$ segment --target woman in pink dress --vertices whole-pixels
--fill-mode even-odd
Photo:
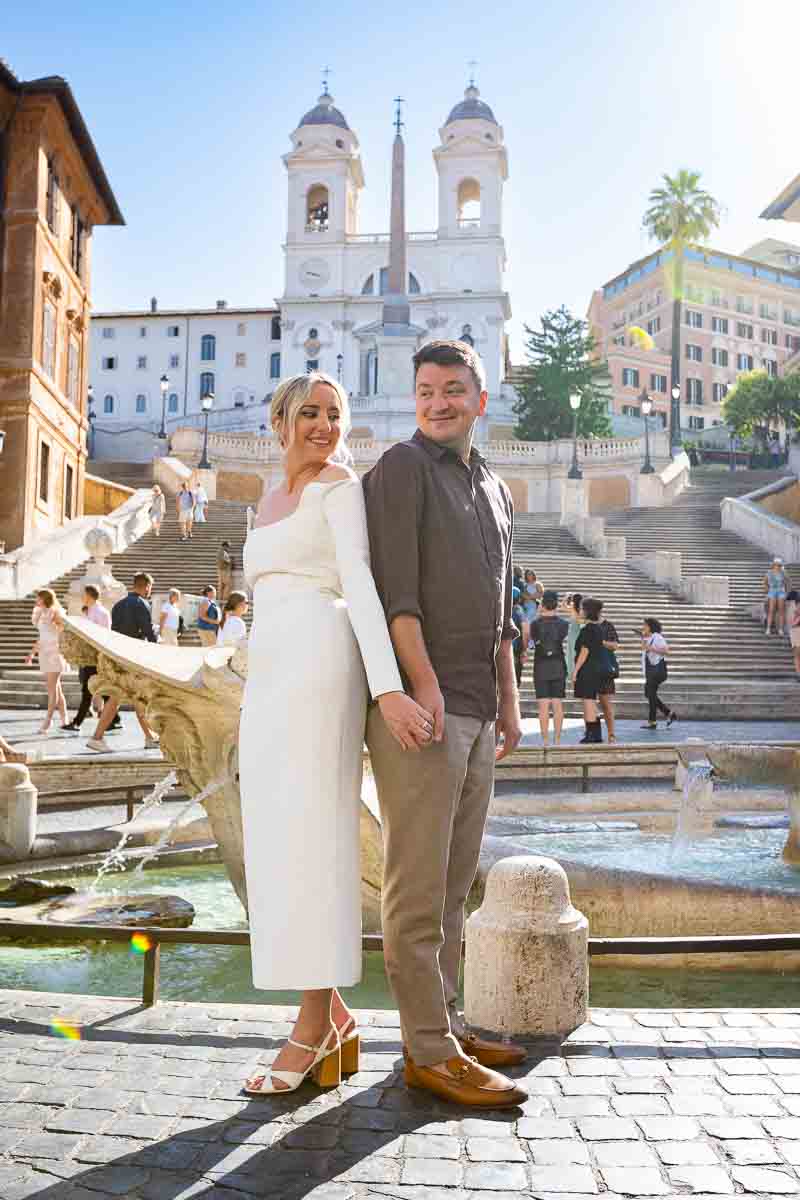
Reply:
[[[47,716],[38,733],[46,733],[49,729],[53,714],[57,708],[61,719],[62,727],[67,724],[67,707],[61,683],[61,676],[67,666],[60,652],[60,636],[64,626],[64,612],[54,592],[48,588],[38,590],[31,623],[38,629],[38,639],[25,661],[28,666],[32,664],[34,653],[38,655],[39,666],[46,679],[48,694]]]

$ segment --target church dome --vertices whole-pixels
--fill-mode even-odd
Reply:
[[[463,119],[480,119],[488,121],[496,125],[497,122],[491,109],[485,102],[481,100],[479,90],[474,84],[470,84],[465,90],[464,99],[452,109],[445,124],[449,124]]]
[[[349,131],[348,123],[341,111],[334,106],[332,95],[326,91],[319,97],[316,105],[302,117],[299,126],[314,125],[334,125]]]

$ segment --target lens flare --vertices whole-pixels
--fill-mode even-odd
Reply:
[[[654,341],[651,335],[642,328],[636,325],[628,327],[628,334],[632,343],[642,350],[652,350],[654,347]]]
[[[141,933],[132,934],[130,946],[133,953],[138,954],[144,954],[153,947],[153,941],[147,934]]]
[[[51,1033],[55,1036],[63,1038],[67,1040],[76,1041],[81,1040],[81,1032],[80,1028],[69,1022],[61,1018],[57,1017],[52,1022],[50,1027]]]

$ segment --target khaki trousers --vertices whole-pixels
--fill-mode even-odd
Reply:
[[[160,636],[161,643],[164,644],[177,647],[179,644],[179,636],[177,631],[168,629],[164,629]]]
[[[464,1032],[463,1020],[456,1007],[466,898],[475,877],[486,816],[493,789],[495,750],[495,723],[446,713],[444,741],[418,752],[404,752],[392,736],[376,705],[370,706],[366,735],[380,803],[385,852],[382,911],[385,965],[400,1014],[404,1044],[417,1065],[437,1064],[460,1052],[455,1038]]]
[[[198,632],[200,641],[202,646],[212,646],[217,644],[217,633],[213,631],[204,629],[199,629]]]

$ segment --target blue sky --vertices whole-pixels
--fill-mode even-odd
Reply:
[[[431,154],[440,124],[463,93],[470,59],[478,59],[477,83],[504,129],[510,172],[504,199],[513,358],[522,358],[522,325],[563,302],[583,315],[593,289],[650,249],[639,225],[648,193],[663,171],[695,167],[726,210],[714,244],[736,252],[765,235],[800,241],[800,227],[758,220],[760,210],[800,168],[796,94],[799,0],[670,0],[658,7],[613,0],[510,0],[494,5],[468,0],[306,4],[153,0],[114,6],[92,0],[69,6],[30,0],[5,7],[0,52],[20,77],[63,74],[73,87],[126,219],[126,229],[98,229],[94,249],[94,309],[145,307],[154,294],[162,305],[268,304],[282,291],[286,188],[281,156],[289,147],[289,133],[320,92],[321,68],[331,65],[330,89],[360,139],[367,185],[360,205],[362,232],[387,230],[393,96],[405,96],[409,229],[431,229],[436,223],[436,178]]]

